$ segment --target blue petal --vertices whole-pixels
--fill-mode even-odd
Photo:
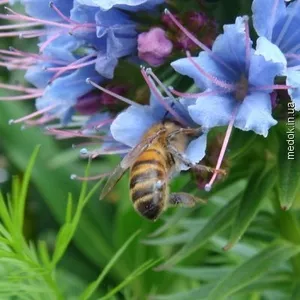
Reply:
[[[159,121],[153,114],[152,109],[148,106],[131,106],[123,112],[118,115],[111,125],[110,129],[113,137],[117,141],[130,147],[134,147],[140,142],[143,135],[149,128]]]
[[[93,66],[88,66],[77,70],[73,72],[68,75],[60,77],[54,80],[54,82],[46,87],[43,96],[37,99],[36,103],[37,109],[41,109],[49,106],[50,105],[56,104],[58,105],[57,109],[54,109],[53,112],[58,117],[63,119],[65,115],[76,103],[78,98],[84,95],[93,89],[92,85],[86,83],[86,78],[88,77],[92,78],[95,82],[99,82],[103,79],[96,72]]]
[[[185,149],[185,154],[190,161],[195,164],[202,160],[205,155],[206,148],[207,144],[207,134],[205,133],[204,132],[201,136],[191,141],[188,146],[186,150]],[[181,170],[187,170],[188,168],[186,165],[182,164],[181,166]]]
[[[96,61],[96,65],[95,67],[97,72],[104,77],[109,78],[107,79],[112,79],[114,75],[114,70],[118,63],[118,59],[114,57],[111,57],[107,55],[101,55],[99,54]]]
[[[131,11],[144,10],[152,9],[156,6],[163,3],[165,1],[163,0],[109,0],[111,1],[105,0],[77,0],[78,2],[82,4],[94,6],[98,6],[103,10],[108,10],[114,7],[120,8]]]
[[[53,65],[49,64],[42,63],[34,65],[27,70],[25,76],[24,76],[27,81],[36,87],[40,89],[41,89],[45,88],[48,84],[48,83],[53,76],[53,73],[49,72],[47,72],[43,69],[46,67],[53,67]]]
[[[65,35],[62,35],[58,38],[54,40],[47,46],[43,52],[46,55],[44,56],[48,56],[52,57],[57,60],[61,60],[66,61],[66,64],[71,62],[75,60],[75,56],[73,54],[76,50],[82,46],[84,42],[77,39],[75,37],[68,34],[63,34]],[[40,42],[39,47],[41,44]],[[47,38],[49,37],[48,35]]]
[[[295,110],[300,111],[300,71],[290,70],[288,69],[287,73],[287,77],[286,84],[289,86],[295,87],[295,88],[287,90],[292,100],[295,104]]]
[[[204,75],[192,64],[188,58],[182,58],[171,63],[171,65],[179,74],[186,75],[192,78],[199,89],[203,90],[208,88],[213,90],[221,88],[214,83],[211,79]],[[218,63],[213,59],[211,57],[207,52],[201,51],[198,57],[193,57],[194,60],[205,72],[218,79],[228,83],[232,83],[236,81],[240,76],[234,75],[223,66]]]
[[[272,42],[276,43],[282,51],[286,53],[290,51],[293,47],[299,44],[300,34],[296,29],[298,29],[300,20],[300,5],[299,1],[295,1],[289,4],[286,9],[287,14],[286,14],[285,18],[278,20],[275,26],[273,31]],[[296,51],[291,51],[294,53]]]
[[[274,27],[278,21],[286,16],[286,9],[285,4],[283,0],[254,0],[252,4],[253,20],[253,24],[255,29],[259,36],[264,36],[268,39],[271,40]],[[277,3],[277,6],[273,6]]]
[[[256,133],[264,136],[265,138],[268,134],[269,127],[276,125],[277,121],[272,117],[272,109],[270,96],[269,94],[256,92],[250,95],[246,96],[239,109],[235,122],[234,126],[242,130],[247,131],[252,130]]]
[[[284,55],[278,47],[264,37],[258,37],[257,42],[255,54],[260,55],[262,55],[265,59],[265,60],[273,62],[282,64],[283,72],[284,73],[285,73],[285,69],[287,65],[287,61]]]
[[[196,104],[188,107],[188,110],[192,119],[198,124],[204,127],[204,129],[208,129],[216,126],[220,126],[227,125],[229,122],[233,112],[236,104],[236,100],[229,96],[209,96],[198,98]]]
[[[276,63],[271,60],[266,60],[264,56],[260,55],[252,55],[251,58],[249,70],[249,85],[253,87],[272,86],[274,83],[274,79],[276,75],[278,75],[283,74],[283,73],[285,69],[283,64],[281,63]],[[271,88],[267,90],[264,90],[265,93],[269,93],[272,92],[273,88]]]
[[[190,117],[187,108],[187,106],[178,99],[174,98],[164,97],[164,101],[170,106],[172,105],[173,110],[188,124],[191,126],[193,125],[192,119]],[[150,106],[152,110],[154,117],[159,120],[163,120],[163,118],[172,119],[174,119],[174,116],[170,114],[171,113],[166,114],[167,110],[165,108],[153,93],[151,91],[150,100]]]
[[[212,50],[216,56],[217,56],[224,62],[239,74],[245,70],[246,54],[246,45],[245,22],[242,17],[237,17],[235,23],[236,24],[224,25],[224,33],[219,35],[216,39],[213,45]],[[249,39],[250,45],[252,45],[252,41]]]
[[[25,1],[23,0],[22,3],[25,7],[25,10],[28,15],[38,18],[46,20],[57,21],[62,21],[62,19],[49,5],[50,0],[27,0]],[[64,15],[68,17],[73,6],[73,0],[54,0],[52,1],[55,5]]]

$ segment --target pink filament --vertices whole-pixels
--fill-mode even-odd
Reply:
[[[151,79],[152,78],[149,78],[144,69],[145,68],[141,68],[141,73],[150,89],[155,95],[164,108],[181,124],[185,126],[189,125],[185,122],[185,120],[180,117],[177,113],[165,100]]]
[[[80,131],[76,130],[61,130],[52,128],[48,128],[46,129],[48,133],[53,135],[57,135],[60,137],[65,137],[69,138],[76,137],[93,138],[97,139],[101,139],[104,138],[100,136],[86,135],[82,134]]]
[[[261,86],[250,88],[250,91],[254,91],[267,90],[272,90],[270,89],[279,90],[287,90],[293,87],[285,85],[271,85],[269,86]]]
[[[6,89],[9,90],[19,91],[31,94],[32,93],[42,92],[42,90],[40,89],[33,88],[29,88],[22,86],[16,85],[12,85],[8,84],[0,83],[0,88]]]
[[[246,73],[247,75],[249,74],[250,60],[251,51],[250,40],[249,26],[249,22],[248,17],[244,17],[245,31],[245,41],[246,45],[245,46],[246,50],[245,57],[246,55],[245,64]]]
[[[50,21],[45,20],[37,18],[33,18],[25,15],[20,14],[7,7],[4,8],[9,11],[12,15],[5,16],[9,19],[17,21],[23,21],[23,20],[41,23],[41,24],[46,25],[50,25],[65,28],[70,29],[74,26],[61,23]]]
[[[223,90],[221,91],[206,91],[199,93],[186,93],[178,91],[172,88],[170,88],[168,89],[172,92],[171,93],[179,97],[184,97],[193,99],[205,96],[209,96],[218,95],[226,93],[227,92]]]
[[[0,26],[0,30],[7,30],[19,28],[24,28],[31,27],[39,25],[41,25],[40,23],[36,22],[35,23],[31,22],[30,23],[16,24],[6,25],[2,25]]]
[[[79,24],[79,23],[72,20],[66,16],[57,8],[53,2],[50,2],[50,7],[64,20],[68,23],[75,24]]]
[[[13,101],[26,100],[35,98],[39,97],[43,95],[43,93],[39,92],[38,93],[34,93],[27,95],[16,96],[4,97],[0,97],[0,101]]]
[[[228,91],[232,91],[236,89],[235,85],[231,84],[229,84],[220,80],[214,76],[210,74],[200,67],[200,65],[194,60],[189,51],[186,51],[187,58],[189,59],[189,60],[195,67],[199,72],[211,81],[218,86],[228,90]]]
[[[213,184],[218,174],[218,169],[219,171],[221,166],[227,147],[228,143],[230,138],[234,123],[236,117],[239,109],[239,103],[235,108],[228,126],[222,146],[218,159],[216,167],[212,177],[208,184],[205,185],[205,189],[206,191],[210,191]]]
[[[86,82],[92,85],[98,89],[108,94],[117,99],[130,105],[136,106],[140,107],[141,105],[129,99],[115,93],[99,85],[94,82],[89,78],[88,79],[87,77]]]
[[[166,9],[165,12],[170,18],[177,27],[190,39],[198,46],[203,50],[209,54],[214,59],[220,63],[228,69],[234,73],[236,73],[236,71],[235,70],[231,68],[231,66],[227,64],[217,56],[213,53],[213,51],[200,41],[191,33],[179,22],[178,21],[169,10]]]
[[[39,51],[42,52],[43,52],[48,45],[61,36],[61,32],[57,33],[50,37],[44,42],[40,45],[40,47]]]
[[[93,176],[87,177],[82,177],[75,175],[76,174],[71,175],[71,179],[75,180],[84,181],[90,181],[97,180],[108,176],[112,173],[110,172],[106,172],[108,173],[105,173]]]
[[[15,123],[14,124],[29,120],[44,113],[48,112],[56,107],[58,105],[52,105],[50,106],[49,106],[43,109],[37,111],[21,118],[15,120],[11,120],[11,123]]]

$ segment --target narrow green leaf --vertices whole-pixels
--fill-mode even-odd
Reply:
[[[141,231],[137,231],[129,238],[110,260],[101,273],[96,280],[89,285],[80,296],[79,299],[84,299],[82,300],[88,299],[90,298],[102,281],[109,271],[114,265],[127,248],[135,238],[140,232]]]
[[[259,207],[263,200],[275,184],[276,178],[276,173],[273,168],[270,170],[266,170],[263,172],[260,170],[255,171],[252,175],[245,190],[238,207],[236,216],[234,221],[232,227],[230,238],[228,244],[224,248],[224,250],[228,250],[233,247],[238,240],[239,240],[246,230],[251,222],[257,214]]]
[[[47,245],[45,241],[38,241],[38,250],[39,256],[42,262],[46,268],[50,266],[51,262],[51,261],[48,250]]]
[[[270,268],[274,266],[274,261],[278,265],[293,256],[300,252],[300,247],[284,242],[274,243],[270,246],[266,248],[250,259],[245,262],[230,273],[218,283],[208,296],[207,300],[219,300],[226,299],[230,295],[236,292],[245,287],[266,273]]]
[[[156,265],[160,260],[161,259],[155,261],[151,261],[153,260],[148,261],[143,264],[130,274],[127,276],[125,280],[121,282],[121,283],[111,290],[110,289],[109,293],[102,297],[97,300],[104,300],[111,299],[111,297],[115,295],[115,294],[127,285],[132,281],[141,275],[146,271]]]
[[[68,199],[66,211],[65,223],[70,223],[72,219],[72,209],[73,205],[72,194],[70,193],[68,193]]]
[[[60,229],[56,239],[55,249],[53,255],[51,263],[51,267],[54,268],[63,255],[72,237],[74,230],[74,228],[72,224],[68,223],[66,223]]]
[[[282,143],[279,151],[278,160],[278,175],[279,173],[278,182],[279,199],[282,209],[286,210],[290,208],[300,191],[300,151],[299,153],[300,145],[300,141],[295,140],[296,145],[290,146],[297,150],[291,152],[288,151],[288,146],[286,143]],[[294,142],[293,140],[290,141]]]
[[[40,145],[36,146],[30,158],[23,178],[19,196],[18,199],[17,211],[15,212],[18,216],[18,221],[20,232],[22,232],[23,228],[24,216],[25,208],[25,204],[27,193],[29,183],[34,164],[35,162],[40,149]]]
[[[7,229],[7,230],[11,232],[12,228],[12,221],[9,214],[4,198],[1,192],[0,193],[0,217],[3,223]]]
[[[162,265],[157,268],[157,270],[162,270],[168,268],[182,260],[194,252],[207,242],[208,239],[222,230],[226,229],[230,225],[235,214],[236,208],[238,204],[239,197],[238,195],[235,199],[230,202],[224,207],[223,207],[214,215],[210,218],[205,226],[195,233],[195,235],[172,257],[166,262]]]

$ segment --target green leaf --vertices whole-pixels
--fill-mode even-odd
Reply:
[[[18,196],[18,200],[16,209],[15,213],[16,213],[18,217],[17,218],[19,226],[20,232],[22,232],[23,228],[24,219],[25,205],[27,195],[28,187],[32,172],[36,159],[40,149],[40,145],[39,145],[35,147],[28,164],[22,181],[20,193]]]
[[[272,267],[274,267],[274,262],[278,265],[293,256],[300,252],[300,247],[284,242],[279,242],[271,245],[263,250],[253,257],[242,264],[220,281],[214,289],[210,293],[207,300],[217,300],[226,299],[230,295],[236,292],[245,287],[263,275]]]
[[[223,207],[214,215],[209,219],[206,225],[197,232],[195,234],[177,253],[166,262],[162,265],[156,269],[160,270],[167,268],[174,265],[188,256],[194,252],[198,249],[204,244],[214,235],[228,227],[231,223],[235,213],[238,203],[239,197],[238,195],[235,199],[230,202],[224,207]]]
[[[135,238],[140,232],[141,231],[137,231],[129,238],[110,260],[101,273],[95,281],[90,284],[80,296],[79,299],[84,299],[82,300],[88,299],[90,298],[102,281],[109,271],[114,265],[127,248]]]
[[[127,278],[118,285],[116,287],[109,291],[109,293],[105,295],[105,296],[98,299],[99,300],[104,300],[109,299],[119,291],[127,285],[132,281],[141,275],[146,271],[156,265],[160,260],[161,259],[153,261],[151,260],[146,262],[139,267],[126,277]]]
[[[275,183],[276,178],[276,172],[273,168],[270,170],[266,170],[264,171],[258,170],[252,174],[238,207],[236,216],[234,221],[232,227],[230,238],[228,244],[224,248],[224,250],[228,250],[233,247],[236,243],[241,237],[247,229],[249,225],[256,215],[260,206],[262,202],[269,192],[273,187]]]
[[[288,146],[285,142],[281,144],[278,157],[278,171],[279,175],[278,180],[278,185],[279,199],[282,209],[286,210],[290,208],[300,191],[300,152],[296,149],[300,150],[300,142],[296,140],[296,145],[293,147],[297,150],[294,153],[294,155],[290,155],[288,151]]]

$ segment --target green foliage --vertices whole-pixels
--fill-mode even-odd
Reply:
[[[58,265],[65,253],[75,233],[81,217],[83,209],[91,197],[95,192],[101,183],[97,184],[87,193],[87,182],[82,183],[81,193],[73,214],[72,213],[73,200],[71,194],[69,194],[65,222],[58,232],[55,242],[55,248],[51,256],[44,241],[38,241],[37,244],[27,241],[23,233],[24,216],[27,193],[30,178],[40,147],[38,146],[34,151],[27,167],[22,181],[17,177],[13,178],[11,195],[7,195],[7,200],[0,192],[0,258],[1,266],[0,273],[1,281],[0,298],[4,299],[16,296],[21,299],[70,299],[70,296],[61,287],[61,282],[56,275],[58,271]],[[99,286],[112,267],[116,264],[121,256],[137,236],[139,232],[135,232],[115,254],[95,281],[88,285],[81,293],[80,299],[91,299],[92,295],[96,293]],[[138,276],[142,274],[148,269],[156,264],[156,261],[148,261],[128,275],[124,281],[123,281],[106,295],[101,297],[102,300],[112,296]],[[89,169],[89,165],[85,172],[88,176]]]

